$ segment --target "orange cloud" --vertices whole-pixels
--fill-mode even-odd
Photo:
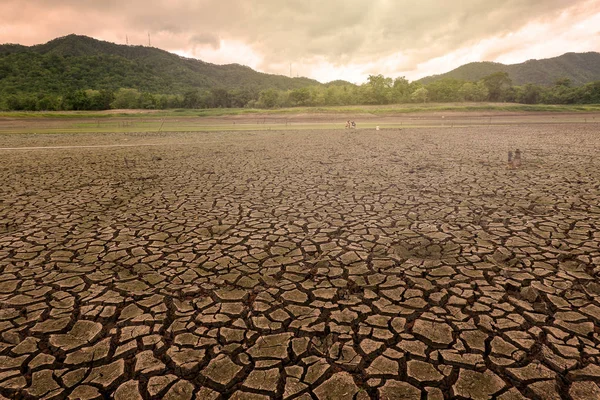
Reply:
[[[187,56],[215,63],[241,63],[268,73],[289,74],[289,63],[298,74],[326,81],[333,78],[359,82],[365,81],[369,74],[381,73],[392,77],[406,75],[410,80],[434,73],[443,73],[467,62],[484,60],[507,62],[519,62],[532,57],[540,58],[558,55],[570,51],[600,51],[599,33],[600,3],[594,0],[508,0],[493,2],[486,0],[464,0],[459,3],[442,0],[423,0],[418,3],[408,0],[291,0],[284,2],[277,0],[132,0],[127,2],[86,0],[39,0],[35,2],[24,2],[20,0],[3,0],[0,4],[0,41],[32,45],[72,33],[83,34],[118,43],[125,43],[126,34],[131,44],[146,44],[150,32],[152,45]]]

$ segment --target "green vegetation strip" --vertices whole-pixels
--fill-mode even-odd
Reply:
[[[181,109],[154,111],[124,112],[86,111],[30,112],[25,111],[13,112],[0,112],[0,118],[14,118],[18,119],[33,118],[78,119],[93,118],[97,119],[114,118],[125,118],[129,119],[148,118],[187,117],[215,117],[253,115],[282,115],[305,114],[363,114],[386,115],[434,112],[478,112],[487,111],[510,112],[600,112],[600,104],[576,105],[535,105],[496,103],[476,103],[454,104],[433,103],[417,105],[408,104],[377,106],[341,106],[319,107],[299,107],[272,109],[225,108],[211,109]]]

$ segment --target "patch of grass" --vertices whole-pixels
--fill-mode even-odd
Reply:
[[[428,112],[453,112],[451,111],[462,112],[500,111],[509,112],[600,112],[600,105],[534,105],[507,103],[431,103],[429,104],[407,104],[375,106],[351,106],[343,107],[339,106],[331,107],[315,107],[307,109],[294,109],[299,112],[334,113],[354,113],[387,114],[421,113]]]
[[[586,113],[600,112],[600,105],[529,105],[498,103],[432,103],[423,105],[408,104],[376,106],[302,107],[266,110],[252,109],[213,109],[199,110],[179,109],[160,111],[122,111],[27,113],[18,112],[0,113],[0,133],[75,133],[130,132],[175,132],[277,130],[320,129],[342,129],[348,116],[357,121],[359,129],[385,128],[440,127],[455,127],[481,125],[507,125],[525,123],[595,123],[596,115]]]
[[[131,119],[144,118],[191,117],[218,117],[256,114],[273,115],[306,114],[364,114],[387,115],[411,113],[438,112],[472,112],[491,111],[514,112],[600,112],[600,104],[576,105],[547,105],[539,104],[533,105],[509,103],[428,103],[424,104],[373,105],[353,106],[299,107],[287,108],[267,109],[232,108],[204,109],[179,109],[165,110],[97,111],[43,112],[0,112],[0,118],[51,118],[80,119],[93,118],[97,119],[112,118],[127,118]]]

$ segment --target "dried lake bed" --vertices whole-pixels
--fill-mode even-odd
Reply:
[[[0,134],[0,398],[155,399],[280,399],[599,399],[600,391],[600,124],[517,123],[509,125],[367,129],[285,129],[199,132],[20,134]],[[524,156],[521,168],[507,168],[507,153],[519,148]]]

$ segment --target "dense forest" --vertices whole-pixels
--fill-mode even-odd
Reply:
[[[530,83],[545,86],[552,86],[559,78],[568,78],[575,87],[591,82],[600,80],[600,53],[594,52],[584,53],[567,53],[557,57],[539,60],[530,60],[523,63],[508,65],[490,62],[475,62],[466,64],[444,74],[429,76],[418,81],[424,84],[428,84],[436,80],[451,78],[462,80],[477,81],[495,72],[506,72],[514,84],[520,86]]]
[[[513,102],[531,104],[571,104],[600,103],[600,81],[588,81],[600,75],[600,53],[567,54],[557,58],[507,66],[491,63],[471,63],[447,74],[410,82],[402,77],[394,79],[380,75],[369,76],[368,81],[360,86],[338,80],[325,85],[307,78],[295,78],[261,73],[244,66],[233,64],[221,66],[181,57],[156,48],[117,45],[83,36],[70,35],[36,46],[0,45],[0,110],[93,110],[135,108],[152,109],[183,108],[278,107],[443,102]],[[514,77],[528,76],[555,77],[550,83],[542,84],[535,83],[515,84]],[[510,67],[520,74],[512,74],[502,67]]]

